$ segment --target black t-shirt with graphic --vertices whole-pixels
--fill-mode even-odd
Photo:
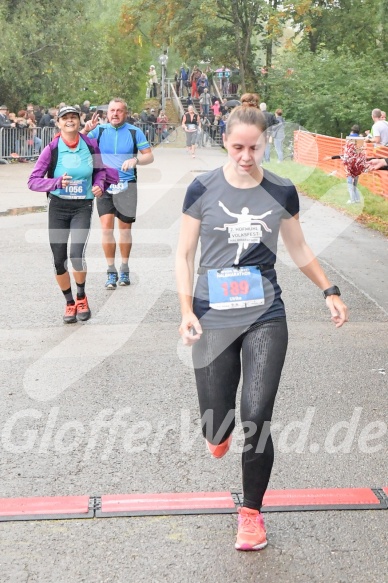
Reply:
[[[183,206],[183,213],[201,221],[200,232],[201,251],[200,266],[215,269],[237,266],[275,266],[279,231],[281,220],[295,216],[299,211],[299,198],[295,187],[290,180],[278,176],[265,169],[262,182],[255,187],[246,189],[237,188],[228,183],[224,175],[223,167],[202,175],[194,180],[188,187]],[[199,275],[194,293],[193,310],[204,328],[219,328],[241,326],[249,326],[258,321],[263,321],[285,316],[284,304],[281,298],[281,289],[277,282],[276,272],[273,267],[262,269],[265,302],[263,306],[259,306],[231,309],[221,311],[209,307],[208,277],[206,273]]]

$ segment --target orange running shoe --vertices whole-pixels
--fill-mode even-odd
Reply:
[[[88,303],[87,297],[86,296],[82,299],[77,299],[76,302],[77,319],[81,321],[85,321],[89,319],[91,316],[91,312]]]
[[[238,532],[235,547],[237,550],[250,551],[260,550],[267,546],[266,530],[265,529],[263,517],[259,511],[245,507],[238,508]]]
[[[76,316],[77,310],[76,305],[74,304],[67,304],[65,308],[65,312],[63,318],[64,323],[75,323],[77,320]]]
[[[213,457],[217,458],[221,458],[227,453],[230,448],[230,447],[232,440],[232,433],[225,441],[218,445],[214,445],[207,441],[206,441],[208,449]]]

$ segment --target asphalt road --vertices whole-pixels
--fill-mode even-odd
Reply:
[[[43,208],[46,195],[28,191],[26,183],[32,164],[0,166],[0,243],[2,261],[0,365],[1,410],[0,415],[0,497],[121,494],[130,493],[241,490],[240,460],[241,432],[237,427],[233,448],[223,460],[211,459],[199,434],[199,418],[189,352],[178,343],[179,312],[174,280],[174,256],[184,189],[199,172],[222,165],[226,155],[214,148],[200,150],[193,160],[181,149],[155,149],[155,164],[139,170],[139,211],[131,262],[132,286],[111,292],[104,290],[105,272],[97,213],[87,251],[88,269],[87,292],[94,317],[86,324],[62,325],[63,300],[54,280],[46,231],[47,215]],[[269,488],[387,487],[387,444],[388,292],[388,240],[356,223],[341,213],[301,196],[303,225],[308,241],[319,256],[331,280],[339,286],[350,309],[351,321],[339,331],[333,327],[320,292],[288,260],[280,244],[278,271],[288,315],[290,344],[274,415],[275,464]],[[387,510],[267,513],[268,547],[260,553],[237,553],[234,549],[236,515],[148,517],[0,523],[0,581],[6,583],[198,582],[339,583],[387,583]],[[6,214],[7,210],[31,207],[27,214]]]

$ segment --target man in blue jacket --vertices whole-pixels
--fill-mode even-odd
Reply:
[[[102,244],[108,267],[105,288],[111,290],[116,289],[117,283],[121,286],[126,286],[130,284],[128,262],[132,246],[132,239],[131,228],[136,219],[137,197],[137,174],[136,169],[138,165],[147,165],[153,162],[154,158],[149,144],[141,129],[126,122],[128,111],[127,103],[122,98],[115,98],[109,103],[107,115],[108,123],[99,125],[97,115],[93,115],[92,119],[87,122],[83,131],[89,137],[97,139],[104,165],[117,169],[119,173],[119,182],[110,186],[97,201],[97,208],[100,218],[102,233]],[[115,265],[116,243],[114,232],[114,226],[115,218],[117,218],[119,230],[119,247],[121,255],[121,266],[118,273]]]

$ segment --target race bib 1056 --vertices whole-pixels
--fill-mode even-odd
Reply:
[[[66,199],[85,199],[87,195],[87,180],[71,180],[67,187],[64,190],[63,188],[59,189],[59,197]]]

